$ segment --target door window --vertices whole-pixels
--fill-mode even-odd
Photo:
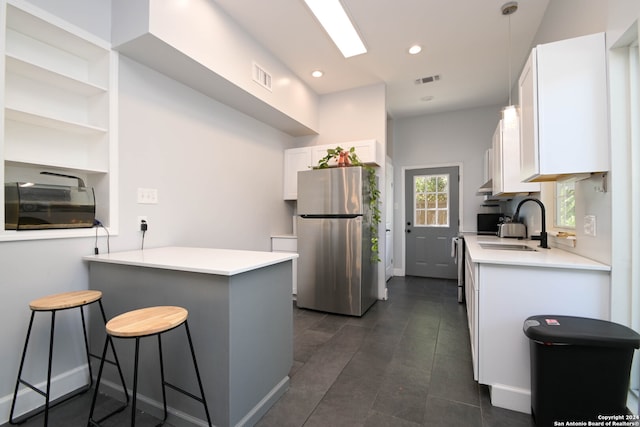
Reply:
[[[439,175],[422,175],[414,177],[414,225],[417,227],[449,227],[450,219],[450,210],[449,205],[450,197],[449,174],[441,174]]]

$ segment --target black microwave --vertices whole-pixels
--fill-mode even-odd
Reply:
[[[477,233],[483,235],[497,235],[498,229],[498,225],[504,222],[504,214],[500,213],[477,213]]]

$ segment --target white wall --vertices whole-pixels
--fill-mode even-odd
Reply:
[[[270,250],[270,234],[290,233],[292,228],[292,207],[282,200],[283,174],[283,149],[293,147],[294,138],[235,111],[125,57],[121,57],[119,81],[119,195],[120,235],[110,237],[111,251],[136,249],[142,243],[136,216],[145,214],[149,219],[149,230],[146,235],[145,247],[180,245]],[[94,238],[14,242],[0,243],[0,269],[2,273],[0,324],[11,326],[0,329],[0,408],[0,425],[7,420],[21,351],[30,313],[28,302],[46,294],[88,288],[87,266],[80,258],[93,253]],[[60,1],[41,0],[34,3],[55,13],[60,9],[61,17],[105,37],[105,22],[109,22],[110,9],[104,0]],[[61,315],[56,340],[56,367],[54,375],[82,365],[82,350],[79,332],[79,315],[75,312]],[[33,338],[38,344],[27,367],[34,383],[45,378],[48,321],[40,319]],[[155,205],[136,204],[137,187],[158,188],[159,203]],[[99,237],[100,252],[106,252],[106,237]],[[75,10],[70,3],[83,3]]]
[[[500,106],[492,106],[432,115],[397,119],[393,122],[393,160],[395,175],[395,188],[394,233],[396,237],[394,242],[395,268],[400,270],[405,262],[401,259],[405,220],[402,205],[405,198],[402,192],[403,168],[428,167],[434,165],[462,163],[461,192],[463,207],[461,222],[461,231],[476,231],[476,214],[484,200],[482,196],[476,196],[477,189],[484,183],[483,177],[484,153],[491,146],[492,136],[500,118]]]

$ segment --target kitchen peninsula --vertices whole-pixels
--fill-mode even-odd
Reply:
[[[298,254],[201,248],[166,247],[83,257],[89,266],[90,288],[102,291],[105,310],[108,318],[133,309],[159,305],[176,305],[189,310],[189,324],[212,420],[216,426],[253,425],[287,389],[293,357],[292,328],[292,262]],[[162,402],[156,339],[148,339],[141,342],[141,358],[144,362],[139,375],[140,407],[156,415],[160,414]],[[191,391],[198,390],[191,364],[183,362],[188,354],[188,344],[182,333],[170,334],[163,338],[165,366],[167,379]],[[170,411],[169,422],[173,425],[194,425],[205,418],[200,404],[171,391],[168,396]],[[133,340],[116,340],[115,345],[130,389],[133,369]],[[91,322],[91,346],[94,353],[99,354],[104,338],[103,326],[98,322]],[[104,374],[109,382],[118,383],[115,369],[106,368]]]

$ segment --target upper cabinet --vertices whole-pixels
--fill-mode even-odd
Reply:
[[[40,175],[41,171],[78,176],[94,189],[96,202],[96,218],[116,232],[117,150],[117,134],[115,123],[117,84],[117,55],[111,51],[110,44],[21,0],[9,0],[0,2],[5,43],[3,47],[2,57],[4,61],[2,111],[3,130],[0,135],[0,156],[4,182],[29,182],[68,185],[68,180]],[[74,229],[19,232],[4,230],[0,231],[0,240],[4,240],[91,235],[91,230]],[[0,214],[1,224],[5,225],[4,208]],[[0,191],[4,201],[4,184]]]
[[[520,133],[518,116],[506,121],[501,119],[496,128],[493,138],[492,187],[494,196],[503,196],[540,191],[540,184],[536,183],[522,182],[520,174],[520,164],[518,160],[520,157]]]
[[[609,161],[605,35],[600,33],[536,46],[530,55],[519,80],[519,93],[521,120],[521,178],[526,181],[552,181],[578,174],[609,171]]]
[[[290,149],[285,150],[284,157],[284,200],[297,200],[297,175],[299,171],[309,170],[312,166],[312,158],[311,147],[302,147],[298,148]]]
[[[326,156],[328,149],[334,149],[339,146],[347,150],[353,147],[358,157],[362,163],[373,165],[380,165],[382,161],[376,157],[380,155],[381,150],[378,150],[378,144],[376,140],[363,140],[359,141],[349,142],[344,143],[327,145],[318,145],[289,149],[284,151],[284,200],[297,200],[297,175],[299,171],[309,170],[311,168],[317,166],[319,161]],[[332,166],[337,166],[337,160],[328,163]]]

